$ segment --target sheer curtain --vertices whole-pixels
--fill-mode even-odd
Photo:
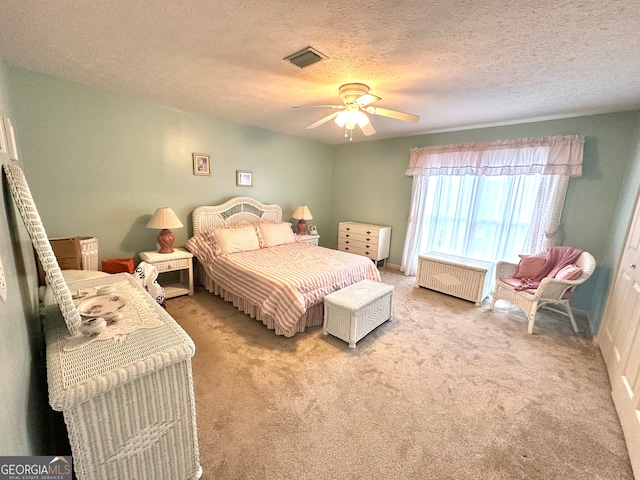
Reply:
[[[417,268],[418,255],[429,250],[436,250],[488,260],[511,259],[519,253],[533,253],[555,244],[559,236],[559,225],[569,177],[581,175],[584,138],[578,135],[571,135],[468,144],[438,146],[412,149],[407,175],[413,175],[412,198],[401,268],[406,275],[415,275]]]

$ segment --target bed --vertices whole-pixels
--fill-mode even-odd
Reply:
[[[266,205],[250,197],[235,197],[220,205],[196,207],[192,213],[193,235],[184,245],[197,257],[196,278],[208,291],[230,302],[243,312],[260,321],[278,335],[291,337],[309,327],[323,324],[323,299],[328,294],[365,279],[380,281],[380,274],[374,262],[362,256],[321,247],[298,241],[289,223],[282,222],[282,209],[277,205]]]

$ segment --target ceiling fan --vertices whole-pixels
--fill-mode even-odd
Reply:
[[[296,108],[330,108],[342,110],[328,115],[318,121],[307,127],[307,129],[313,129],[333,119],[341,127],[345,127],[345,136],[352,140],[353,130],[357,124],[366,136],[375,134],[375,130],[372,125],[367,114],[378,115],[409,122],[417,122],[420,116],[412,114],[371,106],[372,103],[382,99],[377,96],[369,93],[369,86],[359,83],[350,83],[342,85],[339,89],[339,96],[343,102],[343,105],[318,105],[307,107],[293,107]]]

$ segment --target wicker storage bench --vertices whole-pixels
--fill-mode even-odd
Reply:
[[[491,285],[494,263],[440,252],[432,251],[419,256],[418,267],[416,278],[416,287],[423,287],[473,302],[477,305],[481,305],[482,301],[489,293]]]
[[[349,348],[355,348],[357,342],[381,324],[392,318],[392,300],[393,286],[370,280],[364,280],[338,291],[331,293],[324,298],[324,320],[323,331],[324,335],[330,334],[349,343]]]
[[[55,305],[45,306],[44,313],[49,401],[52,408],[63,413],[72,450],[73,466],[78,480],[134,479],[139,480],[183,480],[200,478],[202,471],[199,460],[191,361],[196,348],[192,340],[172,318],[148,294],[129,274],[121,273],[69,283],[72,291],[110,285],[117,286],[119,294],[127,297],[131,308],[122,323],[135,316],[141,319],[142,325],[122,338],[98,339],[86,344],[74,344],[73,340],[82,340],[82,336],[71,339],[59,307]]]

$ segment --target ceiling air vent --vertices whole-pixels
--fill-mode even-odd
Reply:
[[[328,57],[309,46],[282,59],[289,61],[294,65],[300,68],[304,68],[311,65],[316,63]]]

